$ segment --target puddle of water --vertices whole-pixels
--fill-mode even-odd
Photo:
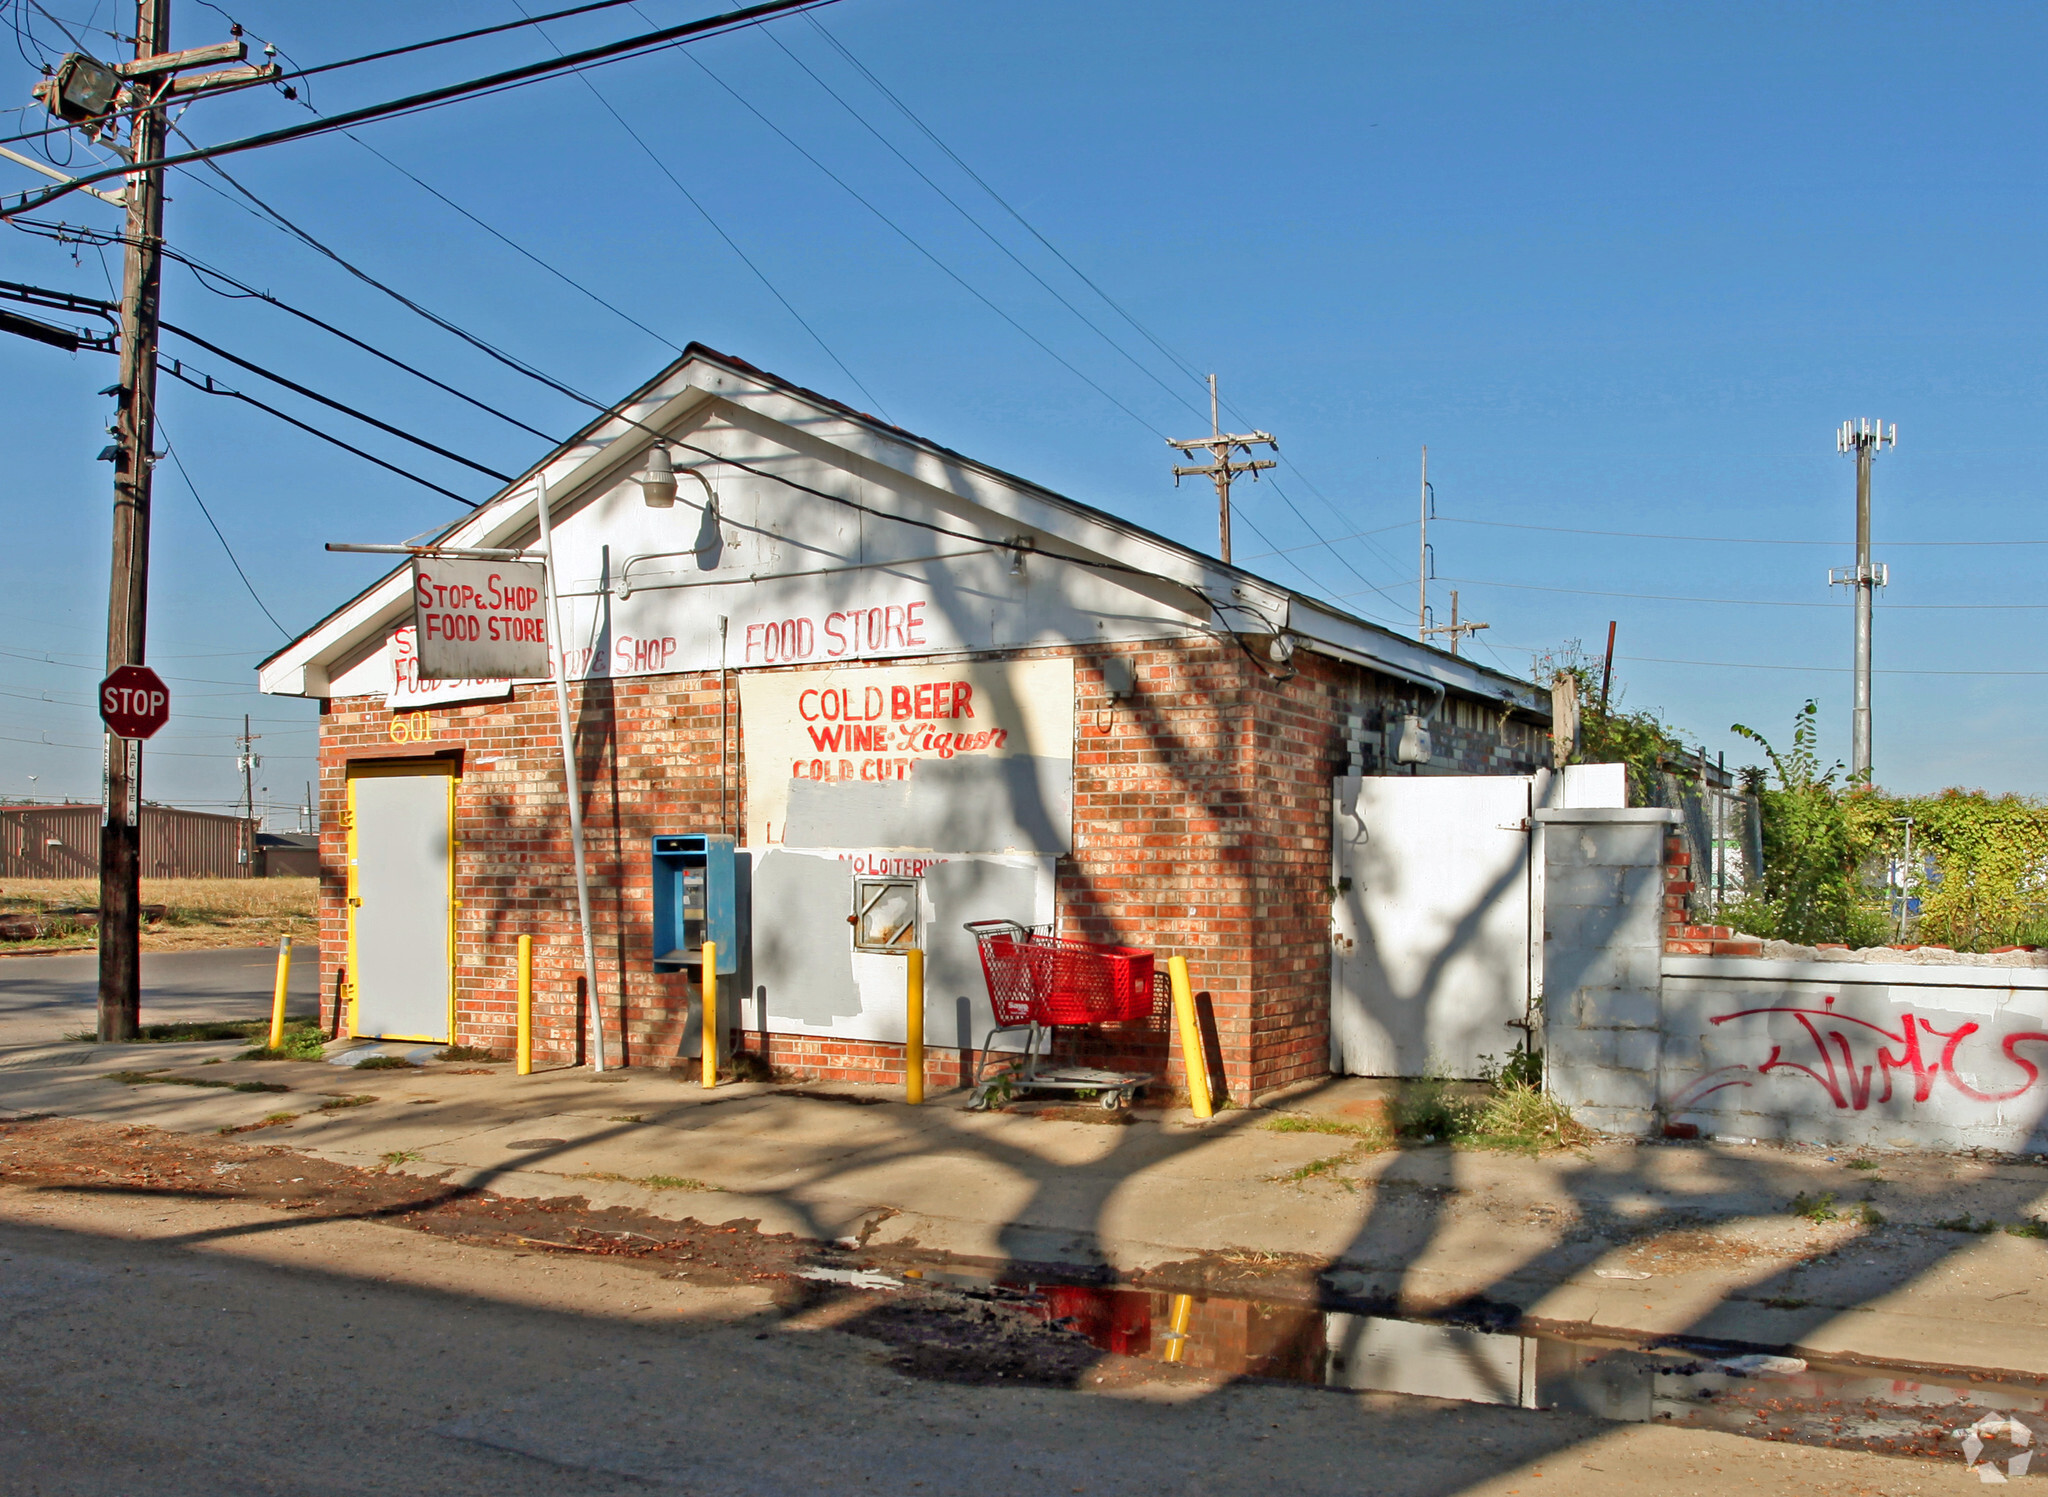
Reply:
[[[1276,1379],[1346,1390],[1398,1393],[1537,1410],[1569,1410],[1621,1422],[1666,1422],[1776,1440],[1948,1459],[2022,1475],[2048,1438],[2048,1384],[1860,1365],[1815,1363],[1704,1343],[1639,1345],[1501,1328],[1507,1312],[1484,1306],[1477,1325],[1403,1319],[1264,1300],[1007,1277],[993,1285],[1048,1322],[1074,1331],[1104,1351],[1226,1376]],[[959,1286],[989,1290],[989,1281],[960,1273]],[[925,1282],[954,1280],[954,1273],[925,1271]]]

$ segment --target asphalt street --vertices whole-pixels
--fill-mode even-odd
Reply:
[[[1933,1463],[1745,1439],[1731,1434],[1407,1397],[1229,1381],[1104,1393],[906,1377],[855,1323],[877,1297],[849,1291],[801,1311],[778,1307],[771,1285],[705,1287],[572,1252],[507,1253],[369,1221],[301,1221],[281,1203],[201,1201],[191,1189],[105,1181],[0,1188],[0,1490],[24,1496],[429,1493],[522,1497],[595,1497],[664,1491],[723,1497],[859,1493],[972,1493],[979,1497],[1355,1497],[1631,1497],[1642,1492],[1758,1497],[1911,1497],[1972,1483],[1960,1455]]]
[[[143,953],[141,1006],[143,1023],[247,1020],[269,1017],[276,962],[275,947]],[[53,955],[0,957],[0,1047],[51,1042],[95,1025],[98,955],[91,951]],[[315,1009],[319,968],[318,948],[309,944],[294,947],[290,989],[292,1015],[311,1014]]]

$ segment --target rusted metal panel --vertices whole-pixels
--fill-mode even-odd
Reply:
[[[96,878],[99,865],[100,808],[94,804],[51,806],[0,806],[0,878]],[[254,844],[243,818],[164,807],[144,806],[141,827],[141,874],[149,878],[232,878],[253,876],[256,868],[240,859],[241,850]]]
[[[96,877],[98,869],[100,809],[95,805],[0,807],[0,876],[19,878],[69,878]]]
[[[141,868],[143,877],[254,877],[254,828],[238,817],[168,808],[144,807],[142,825]],[[247,849],[249,861],[240,856]]]

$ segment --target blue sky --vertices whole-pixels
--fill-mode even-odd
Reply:
[[[1832,441],[1843,418],[1896,421],[1901,443],[1877,464],[1877,556],[1893,568],[1877,621],[1876,765],[1883,784],[2048,792],[2034,736],[2048,674],[2030,642],[2047,601],[2031,580],[2048,540],[2028,433],[2044,418],[2043,155],[2036,65],[2048,33],[2040,7],[1043,3],[1029,8],[844,0],[817,19],[1117,307],[1079,280],[800,17],[671,53],[222,163],[239,182],[343,256],[478,335],[593,395],[615,398],[695,338],[1186,542],[1214,545],[1213,499],[1172,485],[1165,438],[1206,429],[1199,374],[1215,369],[1237,418],[1281,438],[1279,481],[1240,488],[1239,560],[1403,628],[1413,627],[1417,453],[1427,442],[1437,498],[1435,602],[1491,623],[1476,653],[1517,673],[1572,638],[1596,652],[1615,618],[1625,705],[1658,709],[1693,742],[1748,762],[1732,721],[1783,736],[1806,695],[1820,699],[1826,753],[1847,757],[1850,612],[1826,570],[1852,561],[1853,468]],[[109,469],[99,463],[110,360],[1,342],[0,795],[97,795],[99,760],[88,695],[104,645]],[[166,433],[269,613],[296,632],[371,579],[374,562],[323,553],[325,540],[400,540],[451,518],[453,504],[238,405],[166,384]],[[233,739],[247,710],[263,735],[265,801],[294,804],[313,768],[310,707],[253,695],[250,666],[285,638],[245,589],[175,466],[159,467],[150,657],[177,688],[178,717],[150,748],[147,793],[194,806],[238,797]],[[203,171],[173,178],[170,244],[338,324],[546,432],[568,434],[585,413],[422,321],[276,230]],[[223,298],[173,267],[164,314],[214,341],[510,473],[543,444],[260,304]],[[477,4],[227,7],[301,66],[519,15],[513,0]],[[546,55],[526,31],[314,80],[309,102],[327,112]],[[0,228],[0,277],[106,296],[116,257]],[[303,106],[263,92],[193,105],[181,127],[209,142],[306,118]],[[547,29],[567,49],[704,12],[652,0]],[[40,16],[18,52],[0,32],[0,98],[27,99],[36,44],[66,46]],[[1056,299],[876,139],[878,130],[1072,306]],[[219,13],[180,0],[176,45],[224,35]],[[117,211],[75,195],[38,216],[113,229]],[[106,25],[125,3],[44,0],[68,24]],[[476,498],[490,481],[427,457],[416,471]],[[324,414],[317,422],[406,464],[401,446]],[[402,167],[520,246],[514,249],[407,178]],[[308,417],[304,403],[239,376],[231,383]],[[36,126],[35,110],[0,115],[0,134]],[[34,179],[0,161],[5,190]]]

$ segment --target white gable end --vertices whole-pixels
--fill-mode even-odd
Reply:
[[[715,357],[692,355],[646,388],[443,537],[449,547],[535,547],[534,476],[545,475],[551,497],[567,671],[572,678],[637,676],[1175,637],[1226,630],[1251,635],[1306,629],[1306,643],[1410,677],[1540,705],[1532,689],[1295,598],[1287,590]],[[392,691],[391,636],[412,622],[407,570],[399,569],[262,665],[263,691],[312,696],[388,695]],[[664,433],[680,478],[676,505],[650,510],[632,476],[644,468],[653,430]]]

